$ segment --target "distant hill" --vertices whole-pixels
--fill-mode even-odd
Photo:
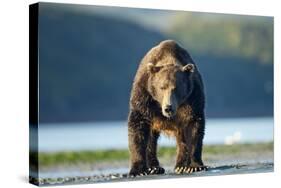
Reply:
[[[273,116],[273,64],[269,64],[257,63],[258,60],[254,59],[240,58],[217,57],[211,56],[198,56],[194,55],[193,57],[197,63],[204,79],[207,98],[207,117],[234,117]]]
[[[85,14],[61,8],[57,9],[56,6],[40,6],[40,46],[39,50],[40,54],[40,121],[44,122],[65,121],[115,120],[116,119],[126,119],[129,101],[129,94],[133,78],[139,62],[143,56],[151,47],[165,38],[161,34],[145,29],[135,24],[120,20],[93,15]]]
[[[215,56],[222,57],[226,56],[231,57],[236,57],[254,59],[259,63],[264,63],[273,64],[273,17],[253,16],[208,13],[190,12],[180,12],[179,14],[172,16],[171,26],[165,32],[175,37],[188,47],[193,54]]]
[[[39,36],[40,102],[40,122],[66,122],[126,120],[128,111],[130,89],[138,65],[141,59],[150,48],[165,39],[170,38],[179,39],[174,35],[157,32],[126,20],[98,14],[83,12],[46,3],[40,3]],[[207,117],[269,116],[273,115],[273,64],[255,63],[260,60],[252,58],[227,57],[195,53],[191,54],[197,63],[204,78],[207,96]]]

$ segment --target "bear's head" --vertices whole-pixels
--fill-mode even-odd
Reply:
[[[192,63],[184,65],[185,66],[174,64],[169,64],[158,66],[148,62],[147,67],[150,74],[148,84],[148,90],[153,99],[157,101],[161,107],[162,112],[163,116],[164,116],[170,119],[174,117],[180,105],[185,102],[191,93],[193,89],[192,75],[194,72],[195,67]]]

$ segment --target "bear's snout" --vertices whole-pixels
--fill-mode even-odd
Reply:
[[[162,102],[162,112],[163,116],[168,117],[166,118],[171,118],[175,116],[177,110],[178,104],[175,94],[175,93],[169,90],[167,90],[164,94],[164,96]]]
[[[167,105],[164,110],[165,110],[166,113],[172,113],[173,112],[172,105]]]
[[[171,105],[166,105],[162,110],[163,115],[168,118],[172,118],[175,114],[175,111],[177,110],[173,109],[173,106]]]

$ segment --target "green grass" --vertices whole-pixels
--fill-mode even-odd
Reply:
[[[71,151],[49,153],[45,152],[39,153],[39,166],[44,166],[65,165],[83,163],[97,163],[102,162],[123,161],[129,159],[129,155],[128,150],[124,149],[122,150],[106,150],[84,151],[79,151],[69,152]],[[225,155],[232,154],[238,154],[242,152],[258,152],[273,151],[273,142],[268,142],[270,143],[248,144],[222,145],[210,145],[204,146],[203,155],[216,155],[221,154]],[[158,154],[159,158],[170,158],[175,157],[176,149],[175,147],[159,147]],[[35,155],[34,153],[30,155]]]

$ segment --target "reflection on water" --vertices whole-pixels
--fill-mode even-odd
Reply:
[[[57,124],[39,125],[39,151],[49,151],[72,150],[84,150],[107,149],[112,149],[127,148],[128,144],[127,129],[127,125],[125,121],[120,122],[100,122],[86,123],[64,124]],[[274,125],[273,118],[239,118],[237,119],[208,119],[206,123],[206,129],[204,141],[205,144],[230,144],[238,142],[256,142],[273,141],[273,131]],[[174,139],[161,136],[158,143],[163,146],[168,146],[175,145]]]

